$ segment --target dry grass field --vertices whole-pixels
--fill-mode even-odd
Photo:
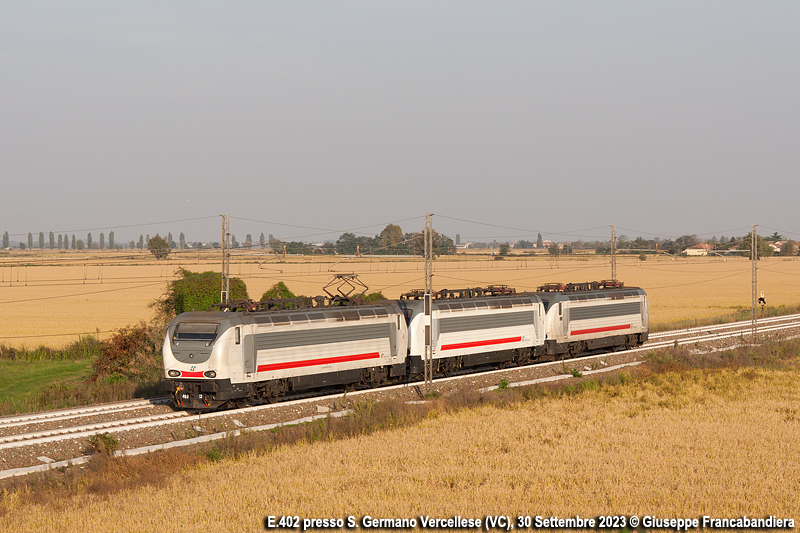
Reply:
[[[381,517],[385,518],[438,517],[482,518],[488,514],[595,517],[599,515],[620,514],[667,518],[711,516],[718,518],[771,516],[800,519],[800,390],[796,387],[799,374],[796,363],[790,371],[749,368],[668,372],[640,380],[618,381],[585,390],[580,394],[549,396],[514,404],[506,409],[487,406],[453,412],[431,412],[424,421],[413,426],[350,439],[289,446],[236,461],[227,460],[181,471],[156,485],[135,488],[108,495],[101,486],[78,487],[76,496],[22,504],[7,495],[0,508],[0,527],[10,531],[159,531],[164,530],[259,531],[265,515],[296,515],[303,518]]]
[[[0,344],[33,347],[41,345],[59,347],[77,339],[82,334],[91,333],[103,338],[114,329],[152,319],[150,303],[160,296],[178,268],[195,271],[220,270],[220,251],[173,253],[168,260],[156,261],[148,251],[131,253],[106,252],[80,253],[73,252],[15,253],[0,255]],[[618,277],[628,285],[643,287],[650,295],[652,325],[725,315],[742,308],[749,308],[751,301],[751,265],[746,259],[648,257],[644,262],[633,256],[618,259]],[[277,257],[264,255],[261,251],[243,251],[233,257],[230,274],[245,280],[251,297],[258,299],[264,291],[278,281],[283,281],[297,294],[318,295],[335,273],[356,273],[371,291],[380,290],[388,298],[395,298],[405,291],[424,286],[423,262],[412,258]],[[435,289],[504,284],[523,290],[533,290],[544,282],[570,282],[609,279],[611,272],[609,257],[575,256],[554,260],[547,257],[509,257],[499,262],[487,256],[470,255],[438,258],[434,267],[434,285]],[[759,290],[765,291],[768,304],[793,306],[800,303],[800,260],[771,257],[759,262]]]

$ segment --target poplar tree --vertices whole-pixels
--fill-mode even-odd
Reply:
[[[44,249],[45,243],[44,233],[40,231],[39,236],[39,247],[40,249]]]
[[[3,233],[3,241],[2,239],[3,247],[4,249],[9,247],[9,236],[7,231]]]
[[[33,247],[33,237],[31,232],[29,232],[28,235],[28,243],[27,245],[28,249],[32,249]]]
[[[100,234],[99,243],[99,247],[101,250],[105,248],[105,238],[104,233],[101,232]]]
[[[88,233],[87,238],[87,247],[90,251],[92,248],[92,237],[91,233]]]
[[[51,230],[49,233],[49,245],[50,249],[53,249],[55,246],[55,239],[54,234]]]
[[[112,231],[109,232],[108,241],[108,248],[110,249],[115,249],[114,232]]]

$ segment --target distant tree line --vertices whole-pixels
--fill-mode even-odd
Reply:
[[[293,241],[282,241],[269,234],[268,245],[275,253],[300,254],[381,255],[424,255],[424,232],[404,233],[400,226],[393,224],[388,224],[377,236],[358,236],[350,232],[343,233],[334,243],[311,244]],[[456,253],[456,247],[452,238],[434,231],[431,232],[433,249],[436,255],[447,255]]]
[[[235,235],[231,235],[231,247],[247,249],[258,247],[278,254],[309,255],[315,254],[366,255],[424,255],[424,232],[404,232],[400,226],[390,223],[376,236],[357,235],[351,232],[342,233],[335,242],[311,243],[296,241],[284,241],[263,233],[255,240],[249,232],[240,242]],[[220,242],[189,242],[182,232],[175,241],[171,232],[166,237],[145,235],[125,243],[117,242],[113,231],[100,234],[96,241],[90,231],[84,240],[73,235],[51,233],[39,232],[37,240],[32,233],[27,233],[27,242],[21,241],[16,244],[20,249],[43,249],[82,250],[129,249],[148,250],[162,258],[172,250],[220,248]],[[708,244],[718,251],[737,249],[743,256],[750,253],[751,235],[713,237],[705,241],[693,234],[671,239],[637,237],[633,240],[622,234],[617,240],[616,247],[619,253],[635,253],[641,256],[657,253],[676,255],[697,244]],[[477,242],[461,245],[474,249],[500,250],[499,255],[505,256],[516,250],[531,253],[535,250],[545,250],[555,256],[591,249],[598,254],[610,254],[611,240],[581,241],[556,243],[545,241],[540,232],[535,240]],[[798,244],[776,233],[766,237],[758,236],[758,253],[761,258],[774,255],[793,256],[798,255]],[[457,253],[456,243],[448,236],[432,231],[433,246],[435,255],[448,255]],[[2,249],[9,249],[11,244],[7,230],[2,237]],[[779,242],[780,246],[770,246]]]
[[[662,253],[677,255],[684,253],[686,249],[699,244],[708,244],[716,251],[722,252],[736,250],[746,256],[750,256],[751,234],[730,237],[722,236],[704,240],[694,235],[684,235],[674,239],[648,239],[641,237],[630,239],[623,234],[617,239],[616,248],[619,253],[634,253],[645,256],[649,254]],[[499,250],[498,255],[503,256],[509,254],[511,249],[531,254],[534,249],[545,250],[551,255],[557,256],[581,250],[592,250],[597,254],[611,254],[611,240],[581,241],[555,243],[544,241],[540,232],[535,242],[527,240],[521,240],[514,242],[497,242],[499,241],[469,243],[469,249],[490,249]],[[798,245],[796,241],[786,239],[776,232],[766,237],[758,236],[758,257],[769,257],[773,255],[786,256],[796,256],[798,252]],[[771,245],[779,243],[780,252]]]
[[[254,247],[269,248],[276,253],[298,254],[307,255],[313,254],[374,255],[423,255],[424,247],[424,232],[405,233],[398,225],[390,224],[377,236],[358,236],[351,232],[343,233],[336,241],[316,244],[296,241],[284,241],[277,239],[271,234],[267,238],[262,232],[256,243],[251,234],[246,234],[244,241],[240,242],[235,235],[231,234],[231,247],[249,249]],[[47,241],[43,232],[39,232],[38,245],[40,249],[86,250],[125,249],[149,250],[158,257],[163,258],[173,249],[220,248],[220,242],[188,242],[184,234],[180,232],[177,243],[170,232],[165,237],[140,234],[138,240],[132,240],[127,243],[118,243],[115,239],[114,232],[110,231],[107,235],[100,232],[98,241],[94,239],[92,233],[87,233],[85,240],[74,235],[50,233]],[[455,244],[451,238],[432,230],[434,253],[438,255],[454,254],[456,250]],[[29,233],[27,245],[23,242],[18,243],[21,249],[34,249],[33,235]],[[3,233],[3,248],[8,249],[10,244],[8,232]]]

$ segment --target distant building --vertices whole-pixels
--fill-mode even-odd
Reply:
[[[782,251],[783,247],[786,243],[788,241],[775,241],[773,242],[769,242],[770,247],[775,253],[780,254]]]
[[[707,256],[714,248],[714,246],[709,244],[699,244],[686,248],[682,253],[687,256]]]

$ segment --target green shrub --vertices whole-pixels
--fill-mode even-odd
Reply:
[[[106,432],[102,433],[96,434],[89,438],[89,444],[91,449],[94,454],[111,455],[119,448],[119,441],[112,435]]]
[[[260,300],[263,301],[274,299],[285,299],[296,298],[297,296],[288,288],[284,282],[280,281],[274,285],[263,294]]]
[[[170,282],[162,297],[151,304],[157,314],[156,321],[166,323],[179,314],[189,311],[203,311],[211,309],[213,305],[220,302],[221,274],[217,272],[208,271],[200,273],[191,272],[182,268],[177,271],[179,278]],[[230,300],[249,299],[245,283],[239,278],[230,278]]]
[[[369,303],[381,301],[387,298],[379,291],[373,292],[366,294],[361,297],[361,302]]]
[[[142,323],[138,325],[125,327],[118,330],[106,341],[102,343],[99,356],[95,359],[94,366],[95,371],[90,380],[97,380],[101,377],[110,384],[119,383],[128,378],[140,381],[150,379],[159,379],[162,371],[162,362],[161,351],[164,333],[161,328],[157,328]]]

